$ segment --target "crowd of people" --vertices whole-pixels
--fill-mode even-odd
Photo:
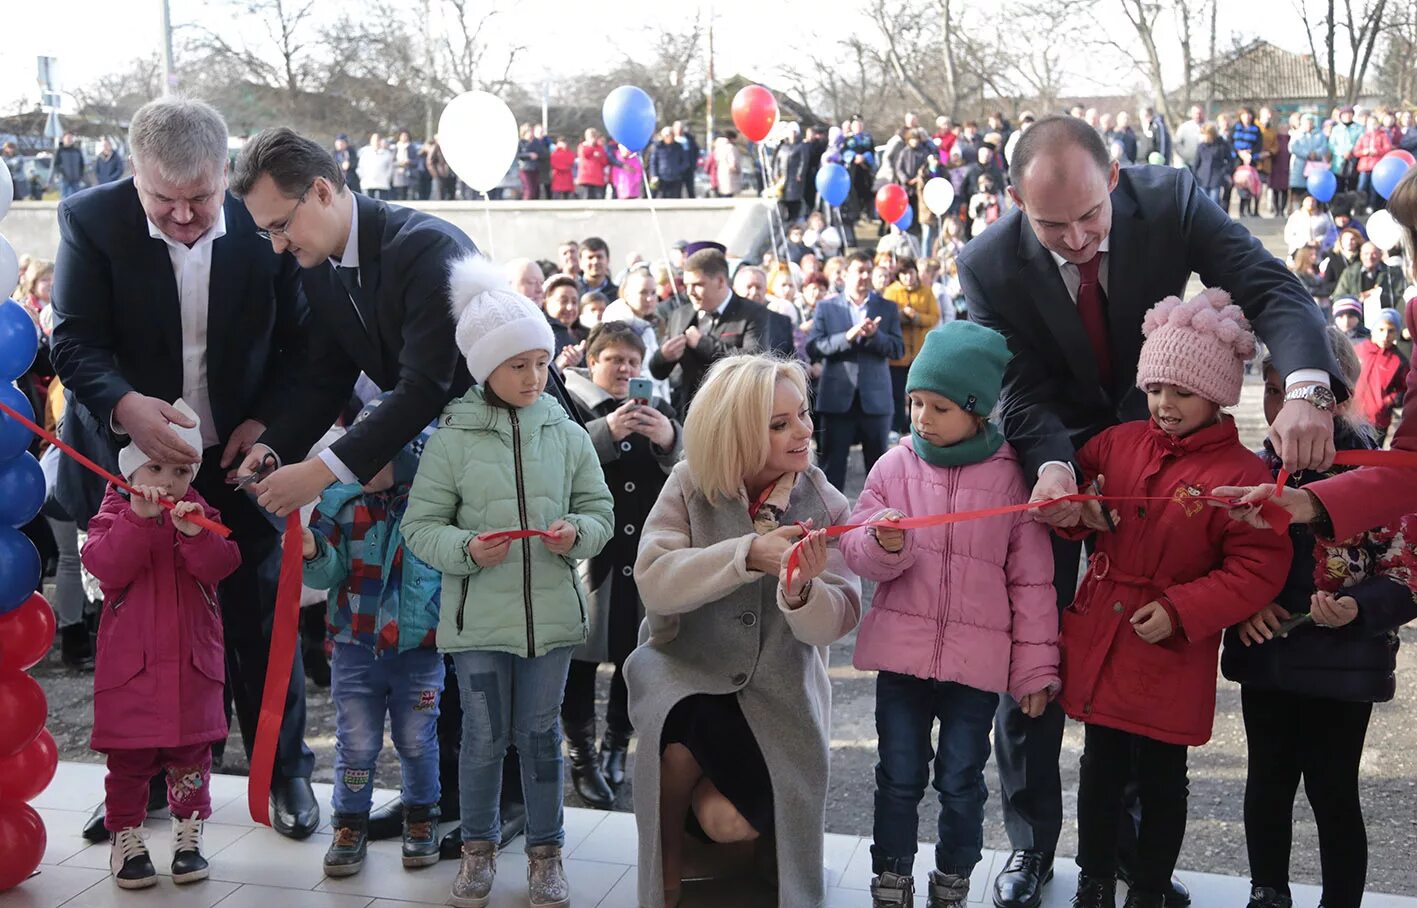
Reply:
[[[490,263],[456,225],[391,201],[458,191],[435,141],[322,145],[281,127],[252,136],[230,168],[222,116],[202,102],[165,98],[135,114],[128,143],[132,177],[78,192],[60,204],[57,261],[26,260],[19,294],[44,342],[23,388],[62,438],[137,488],[123,493],[49,449],[46,518],[27,529],[55,557],[62,660],[95,673],[93,748],[108,756],[106,795],[85,835],[110,838],[116,885],[135,890],[158,882],[141,824],[163,802],[173,813],[173,882],[204,879],[208,780],[234,714],[249,752],[265,678],[282,516],[301,511],[304,578],[320,605],[288,689],[270,793],[275,831],[299,839],[320,825],[304,734],[305,677],[328,684],[337,711],[329,877],[361,872],[372,838],[399,838],[405,868],[458,859],[452,905],[488,906],[501,848],[525,834],[530,905],[565,906],[562,763],[580,799],[602,809],[631,781],[639,833],[639,904],[675,906],[682,895],[687,839],[753,845],[782,906],[820,905],[831,699],[825,648],[854,630],[856,668],[876,672],[877,747],[872,904],[914,905],[915,815],[932,774],[942,802],[927,904],[963,908],[983,846],[984,767],[994,746],[1013,854],[992,888],[998,908],[1037,908],[1065,819],[1058,763],[1065,715],[1087,726],[1077,807],[1080,908],[1112,907],[1121,880],[1129,908],[1178,908],[1190,899],[1174,872],[1186,830],[1187,752],[1211,738],[1217,668],[1241,684],[1250,752],[1245,821],[1255,908],[1290,908],[1288,829],[1301,779],[1318,822],[1325,906],[1356,908],[1367,871],[1358,772],[1372,705],[1393,698],[1398,628],[1416,615],[1408,495],[1354,497],[1383,471],[1334,468],[1332,451],[1379,447],[1406,385],[1406,280],[1363,235],[1358,199],[1340,216],[1304,201],[1304,218],[1344,217],[1337,239],[1308,221],[1298,251],[1334,247],[1329,294],[1273,257],[1208,191],[1186,142],[1149,109],[1108,119],[1090,112],[922,128],[913,115],[881,150],[857,117],[840,130],[782,131],[763,189],[782,192],[782,241],[751,263],[710,241],[679,242],[657,263],[590,236],[564,242],[546,259]],[[520,192],[602,196],[636,162],[591,130],[575,151],[528,126],[515,165]],[[692,194],[698,145],[675,123],[623,188]],[[858,250],[853,232],[882,178],[910,186],[920,226]],[[1270,434],[1262,458],[1242,448],[1231,415],[1249,368],[1262,375]],[[852,202],[834,223],[808,187],[809,146],[852,172]],[[401,766],[400,798],[376,811],[370,799],[386,722]],[[967,160],[953,211],[931,220],[921,201],[926,174],[954,176]],[[712,143],[715,192],[744,186],[749,166]],[[1407,178],[1389,203],[1400,224],[1417,223],[1417,178]],[[1258,170],[1263,111],[1229,144]],[[854,503],[845,496],[849,455],[859,444],[867,481]],[[994,516],[922,527],[899,520],[978,510]],[[612,681],[603,722],[596,709],[596,672],[608,662]],[[1193,271],[1217,286],[1182,302]],[[203,530],[194,513],[227,524],[230,541]],[[1296,518],[1288,536],[1269,529],[1279,507]],[[870,522],[829,544],[826,527]],[[878,584],[863,620],[861,578]]]

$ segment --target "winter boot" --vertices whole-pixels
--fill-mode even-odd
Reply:
[[[110,856],[110,869],[118,886],[124,889],[139,889],[154,886],[159,880],[145,843],[146,833],[141,827],[128,827],[113,835]]]
[[[1076,893],[1072,902],[1072,908],[1115,908],[1115,900],[1116,882],[1115,878],[1103,878],[1093,877],[1085,873],[1080,873]]]
[[[577,726],[567,726],[565,730],[568,754],[574,788],[589,807],[601,810],[609,810],[614,804],[614,795],[601,772],[595,741],[596,723],[594,719]]]
[[[497,846],[494,842],[480,841],[464,843],[460,867],[452,887],[450,902],[456,908],[486,908],[489,902],[496,869]]]
[[[86,624],[81,621],[59,629],[59,634],[61,641],[61,663],[67,667],[81,671],[93,671],[95,662],[95,655],[90,633]]]
[[[570,904],[570,888],[564,872],[560,845],[543,845],[527,847],[528,867],[528,893],[531,908],[567,908]]]
[[[1274,889],[1269,887],[1253,886],[1249,902],[1247,908],[1292,908],[1292,898],[1286,895],[1282,895]]]
[[[911,908],[914,904],[914,880],[912,876],[885,871],[873,878],[871,884],[872,908]]]
[[[966,908],[968,900],[970,884],[969,876],[962,876],[954,874],[947,874],[936,870],[930,872],[928,889],[929,895],[927,904],[929,908]]]
[[[617,790],[624,784],[627,753],[631,733],[608,727],[600,744],[600,764],[604,778],[612,789]]]
[[[1164,894],[1144,892],[1129,888],[1123,908],[1164,908],[1165,902]]]
[[[404,811],[402,841],[402,863],[405,868],[416,868],[436,864],[440,858],[439,840],[437,834],[438,809],[435,805],[427,806],[405,806]]]
[[[208,862],[202,854],[204,821],[199,817],[181,818],[174,816],[171,818],[173,842],[173,857],[171,868],[173,882],[180,885],[207,879],[209,874]]]
[[[336,813],[332,816],[331,824],[334,835],[332,843],[325,855],[323,862],[325,875],[332,877],[343,877],[359,873],[366,858],[368,843],[368,813],[350,814]]]

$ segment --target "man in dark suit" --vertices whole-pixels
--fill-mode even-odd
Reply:
[[[872,259],[866,253],[857,252],[848,257],[844,294],[818,302],[806,345],[810,357],[825,360],[816,402],[824,424],[819,460],[829,482],[844,491],[849,448],[859,440],[867,473],[886,450],[894,406],[889,360],[903,356],[904,348],[898,307],[871,290]]]
[[[767,277],[762,268],[750,265],[740,265],[733,275],[733,290],[736,295],[748,302],[765,308],[767,321],[764,336],[764,348],[787,357],[794,356],[794,323],[791,317],[767,308]]]
[[[1097,433],[1122,421],[1147,418],[1145,394],[1134,387],[1144,313],[1165,296],[1182,294],[1192,273],[1232,294],[1269,347],[1290,390],[1269,436],[1291,469],[1323,466],[1333,458],[1331,377],[1339,374],[1325,338],[1323,320],[1309,295],[1284,266],[1198,189],[1189,171],[1157,166],[1116,167],[1096,131],[1078,118],[1048,116],[1025,132],[1015,148],[1010,193],[1017,207],[959,254],[959,273],[971,318],[1004,334],[1014,355],[1006,372],[1001,407],[1005,435],[1021,457],[1036,500],[1051,500],[1077,491],[1076,450]],[[995,738],[1006,824],[1015,851],[995,887],[994,903],[1002,908],[1032,908],[1040,903],[1063,818],[1058,764],[1064,716],[1054,704],[1038,719],[1028,719],[1007,695],[1001,699]],[[1054,539],[1055,582],[1060,610],[1071,602],[1077,586],[1079,547]],[[1119,867],[1094,868],[1091,873],[1127,875],[1135,865],[1132,824],[1124,824]],[[1059,527],[1075,524],[1081,506],[1071,502],[1043,509],[1041,518]],[[1175,880],[1164,898],[1171,908],[1190,902],[1184,888]]]
[[[730,291],[728,264],[720,245],[715,248],[703,248],[689,255],[684,264],[683,285],[691,305],[681,306],[668,314],[665,341],[650,359],[650,373],[657,379],[669,379],[675,411],[685,415],[710,366],[721,357],[737,353],[757,353],[766,349],[767,310],[744,300]]]
[[[263,693],[279,569],[279,535],[249,497],[225,483],[228,472],[286,405],[302,353],[306,308],[294,263],[272,252],[239,200],[226,193],[227,128],[218,112],[201,102],[165,98],[142,107],[132,118],[129,141],[135,176],[78,194],[60,204],[54,300],[53,364],[66,389],[67,408],[60,435],[99,463],[113,470],[125,435],[151,456],[170,463],[203,462],[192,485],[220,512],[241,550],[242,566],[219,586],[226,652],[227,688],[249,756]],[[305,711],[303,671],[295,660],[272,779],[272,821],[278,832],[298,839],[312,834],[320,815],[308,781],[314,758],[303,742]],[[58,482],[58,502],[81,527],[96,513],[104,491],[104,482],[65,457]],[[204,451],[191,451],[168,424],[193,425],[169,405],[181,397],[199,414]],[[101,825],[85,831],[102,838]]]
[[[446,292],[450,264],[478,250],[459,228],[430,215],[349,192],[329,151],[283,127],[264,130],[246,144],[233,172],[232,191],[243,200],[260,232],[277,252],[290,252],[301,267],[300,278],[310,306],[311,346],[296,386],[240,468],[242,475],[260,471],[264,455],[273,454],[283,465],[251,487],[261,507],[282,516],[316,499],[334,481],[366,483],[472,383],[457,345]],[[349,400],[361,371],[389,396],[384,404],[315,458],[302,459]],[[456,754],[462,725],[455,682],[445,687],[439,722],[441,774],[445,817],[456,807]],[[370,816],[370,835],[376,837],[398,829],[402,804]],[[504,797],[519,800],[515,757],[509,757]],[[525,814],[503,807],[504,836]],[[553,370],[548,390],[567,403],[559,377]]]

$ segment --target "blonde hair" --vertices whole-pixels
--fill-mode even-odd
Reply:
[[[785,380],[798,390],[805,402],[809,399],[805,371],[798,363],[764,354],[731,356],[720,360],[712,366],[695,396],[684,424],[685,457],[695,484],[710,503],[737,498],[746,478],[763,468],[770,454],[769,427],[773,414],[773,401],[777,384]]]
[[[22,302],[33,293],[35,287],[44,277],[53,275],[55,267],[53,262],[48,260],[36,258],[30,260],[26,266],[21,269],[18,287],[16,288],[17,298]]]

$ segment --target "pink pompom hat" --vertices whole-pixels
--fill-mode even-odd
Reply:
[[[1240,400],[1245,361],[1253,357],[1256,351],[1255,338],[1250,325],[1239,306],[1233,304],[1228,292],[1210,287],[1185,302],[1174,295],[1159,302],[1146,314],[1143,324],[1144,341],[1137,369],[1137,387],[1144,390],[1151,384],[1170,384],[1183,388],[1225,407],[1235,406]]]

